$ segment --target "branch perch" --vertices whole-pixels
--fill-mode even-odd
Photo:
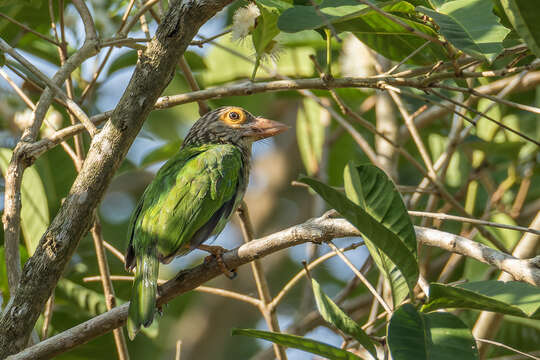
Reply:
[[[323,216],[318,218],[311,219],[306,222],[242,245],[224,254],[223,261],[228,268],[235,268],[283,249],[308,242],[321,243],[335,238],[355,236],[361,235],[346,219],[336,219]],[[514,279],[540,286],[540,259],[519,259],[463,237],[441,231],[419,227],[415,227],[417,240],[424,245],[439,247],[446,250],[464,255],[494,266],[512,275]],[[50,358],[89,341],[114,329],[124,325],[127,317],[128,304],[124,304],[37,344],[8,358],[14,360]],[[223,273],[215,259],[190,269],[182,271],[173,279],[162,285],[159,292],[158,306],[162,306],[176,297],[197,287]]]

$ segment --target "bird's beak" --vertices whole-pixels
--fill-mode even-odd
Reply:
[[[278,122],[260,117],[257,117],[255,122],[250,125],[248,131],[247,136],[256,139],[254,140],[259,140],[277,135],[289,129],[289,126],[283,124]]]

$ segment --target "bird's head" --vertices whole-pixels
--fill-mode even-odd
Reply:
[[[260,117],[256,117],[241,107],[229,106],[225,106],[216,109],[204,115],[193,125],[184,141],[184,145],[198,145],[210,143],[229,144],[227,143],[243,146],[249,146],[252,142],[277,135],[288,129],[289,127],[278,122]]]

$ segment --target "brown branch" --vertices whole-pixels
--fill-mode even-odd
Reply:
[[[179,65],[183,73],[185,78],[189,85],[192,91],[199,91],[200,88],[191,70],[191,69],[184,56],[179,59]],[[199,111],[199,115],[202,116],[211,110],[209,107],[204,101],[200,100],[198,101]]]
[[[116,306],[116,300],[114,288],[111,279],[109,267],[103,243],[104,243],[101,230],[101,225],[97,217],[91,230],[91,234],[94,242],[95,249],[100,275],[107,310],[110,310]],[[122,329],[113,329],[113,334],[119,360],[129,360],[129,354],[124,334]]]
[[[536,88],[540,82],[540,71],[536,71],[525,74],[523,77],[520,74],[498,80],[486,85],[484,85],[474,88],[477,92],[491,95],[496,94],[503,90],[516,79],[521,78],[516,86],[512,90],[512,92],[522,92]],[[426,126],[433,121],[440,119],[449,113],[453,107],[451,102],[441,102],[449,107],[433,106],[415,119],[415,123],[418,129],[420,129]],[[409,136],[407,128],[403,125],[400,129],[400,139],[406,140]],[[479,97],[473,96],[468,99],[469,105],[473,104],[474,102],[478,101]]]
[[[267,280],[261,263],[257,258],[251,262],[252,272],[256,285],[260,300],[260,310],[265,320],[270,331],[276,332],[280,332],[280,328],[275,309],[271,306],[272,298]],[[237,211],[240,220],[240,224],[245,244],[253,241],[254,233],[247,206],[243,200]],[[284,347],[277,344],[273,344],[277,360],[286,360],[287,358]]]
[[[489,221],[477,219],[451,215],[443,213],[424,212],[416,211],[408,211],[409,215],[413,216],[434,218],[441,220],[450,220],[462,222],[467,223],[474,223],[482,225],[507,229],[518,231],[529,232],[540,236],[540,230],[535,229],[530,227],[525,227],[505,224]]]
[[[256,93],[305,89],[326,89],[356,87],[367,88],[377,88],[385,82],[378,77],[369,77],[365,78],[345,78],[333,79],[330,83],[319,78],[290,80],[283,80],[254,83],[244,83],[219,87],[192,92],[184,94],[160,97],[155,104],[155,109],[164,109],[201,100],[205,100],[233,96],[244,96]],[[67,139],[85,130],[79,123],[62,129],[49,137],[31,144],[26,144],[27,154],[32,157],[37,157]],[[435,106],[419,115],[415,121],[415,125],[419,128],[436,118],[440,118],[452,110],[448,108],[442,108]],[[522,91],[529,90],[540,84],[540,72],[525,74],[513,91]],[[504,88],[510,83],[509,79],[503,79],[486,86],[476,88],[478,92],[494,93]],[[93,116],[89,119],[95,124],[98,125],[104,122],[112,115],[112,110]],[[396,82],[396,86],[415,86],[416,81],[401,80]],[[400,129],[399,140],[407,139],[409,135],[407,128]],[[515,81],[518,77],[511,77]],[[390,78],[389,82],[394,83]]]
[[[47,85],[47,89],[52,90],[59,98],[65,102],[67,107],[71,113],[73,113],[86,128],[92,137],[97,134],[97,130],[94,124],[90,121],[88,117],[78,104],[71,100],[59,86],[54,82],[56,81],[50,79],[9,45],[4,40],[0,38],[0,49],[15,59]],[[88,57],[93,56],[97,50],[95,47],[91,49],[87,49],[89,52]],[[85,45],[79,50],[82,51]]]
[[[19,248],[18,248],[20,233],[20,214],[21,204],[20,191],[24,170],[33,163],[33,158],[27,156],[23,149],[26,144],[33,141],[37,138],[42,122],[53,99],[53,90],[48,86],[41,95],[35,111],[32,125],[24,130],[21,140],[14,150],[5,179],[5,202],[3,218],[6,260],[9,286],[13,291],[17,285],[21,275]],[[47,80],[57,87],[87,58],[94,55],[97,51],[95,45],[97,41],[93,39],[87,39],[81,48],[69,58],[53,77],[52,80]],[[8,53],[24,63],[26,67],[41,74],[33,65],[28,62],[0,38],[0,46]]]
[[[494,336],[499,329],[502,318],[501,314],[490,312],[481,312],[472,330],[474,336],[484,338]],[[525,233],[513,251],[512,255],[519,259],[530,257],[536,255],[540,244],[540,236],[536,234]],[[530,226],[532,228],[540,229],[540,211],[533,220]],[[501,281],[507,281],[512,280],[512,276],[507,273],[501,273],[497,279]],[[484,354],[486,351],[486,346],[483,344],[478,344],[480,354]]]
[[[0,319],[0,359],[17,352],[25,347],[36,320],[81,239],[87,232],[93,219],[93,214],[107,187],[160,94],[170,81],[177,62],[200,27],[218,11],[232,0],[219,1],[192,1],[182,4],[178,1],[174,2],[158,28],[155,36],[139,60],[132,78],[110,119],[101,132],[94,138],[83,166],[63,204],[40,241],[35,253],[26,263],[18,286]],[[14,165],[20,165],[27,155],[19,150],[19,155],[14,155]],[[21,177],[22,172],[18,172],[16,179]],[[6,201],[10,200],[7,192]],[[73,57],[69,57],[67,65]]]
[[[321,243],[332,239],[341,237],[360,236],[359,232],[347,220],[330,218],[324,216],[319,218],[311,219],[306,222],[242,245],[235,249],[223,254],[223,261],[228,268],[235,268],[283,249],[308,242]],[[533,284],[540,285],[540,269],[538,265],[540,259],[518,259],[463,237],[440,231],[419,227],[415,227],[418,242],[424,245],[437,247],[473,258],[507,272],[515,279]],[[48,358],[85,343],[116,328],[124,325],[127,315],[128,303],[107,312],[54,336],[11,357],[10,360]],[[190,291],[223,273],[216,260],[211,260],[191,269],[182,271],[173,279],[160,286],[158,307],[180,295]]]

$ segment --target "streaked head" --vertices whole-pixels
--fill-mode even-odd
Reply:
[[[225,144],[230,143],[241,146],[250,144],[255,141],[274,136],[288,129],[289,127],[278,122],[260,117],[256,117],[241,107],[229,106],[225,106],[216,109],[204,115],[193,125],[184,141],[184,146],[189,145],[199,145],[209,143],[214,143]]]

